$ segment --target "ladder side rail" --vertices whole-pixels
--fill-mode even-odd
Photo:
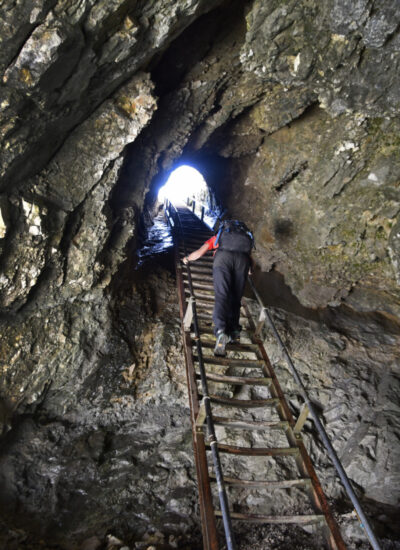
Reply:
[[[279,334],[268,310],[264,305],[252,279],[249,277],[250,286],[260,306],[265,312],[265,317],[284,355],[293,376],[300,389],[301,394],[304,401],[308,407],[316,428],[319,434],[327,452],[353,505],[366,532],[371,545],[374,550],[381,550],[381,546],[377,540],[369,521],[363,510],[361,505],[353,489],[350,481],[336,452],[331,443],[328,435],[318,416],[314,407],[308,396],[306,389],[294,364]]]
[[[197,317],[196,302],[194,295],[191,275],[190,271],[190,267],[188,264],[187,273],[189,290],[193,300],[193,321],[197,350],[199,368],[206,414],[206,422],[211,449],[217,483],[219,497],[223,520],[226,541],[228,550],[235,550],[236,546],[234,540],[232,526],[223,476],[214,424],[212,416],[211,406],[201,346],[199,328]],[[174,206],[176,224],[179,228],[181,234],[184,253],[187,256],[187,252],[184,240],[184,234],[178,211]]]
[[[274,370],[272,366],[267,353],[260,337],[256,335],[255,340],[258,343],[259,349],[265,363],[267,374],[271,377],[272,381],[270,389],[272,396],[279,398],[278,412],[281,419],[287,420],[289,424],[286,433],[287,438],[290,445],[299,449],[299,455],[295,458],[298,469],[302,476],[308,476],[312,484],[308,489],[310,497],[316,509],[323,513],[325,518],[325,534],[331,550],[346,550],[346,546],[341,535],[338,525],[334,518],[315,470],[301,437],[296,437],[294,431],[295,421],[289,407],[286,399]],[[251,326],[255,329],[255,325],[246,303],[245,308]]]
[[[211,211],[212,209],[210,206],[200,201],[197,201],[196,204],[200,206],[200,213],[197,213],[195,209],[193,210],[192,208],[192,211],[197,217],[200,221],[204,222],[205,213]],[[221,221],[221,214],[214,223],[213,227],[209,226],[213,231],[216,229],[217,223]],[[188,196],[184,201],[189,208],[191,204],[191,202],[194,199]]]
[[[202,207],[209,209],[209,206],[208,206],[204,203],[198,200],[196,200],[196,205],[197,204]],[[193,197],[189,197],[189,195],[184,202],[189,206],[190,206],[191,201],[195,200]],[[193,213],[195,213],[197,217],[199,217],[196,212]]]
[[[184,348],[186,367],[186,372],[193,441],[195,460],[199,489],[200,510],[204,545],[204,550],[218,550],[219,546],[216,523],[209,478],[205,443],[203,430],[197,428],[196,421],[199,411],[199,404],[195,372],[192,356],[190,334],[184,330],[182,319],[184,318],[185,303],[184,294],[184,286],[182,274],[182,268],[180,264],[178,248],[175,248],[175,261],[177,277],[179,302],[181,322],[181,326],[184,342]]]
[[[199,410],[199,404],[194,364],[192,359],[190,335],[184,331],[183,322],[185,311],[184,285],[182,273],[182,269],[179,258],[178,245],[175,249],[175,261],[182,334],[183,334],[184,347],[189,404],[191,420],[193,445],[198,483],[200,512],[204,550],[219,550],[218,536],[217,532],[215,511],[213,506],[204,435],[203,431],[196,428],[196,421]],[[176,218],[176,210],[173,204],[168,200],[167,204],[168,220],[171,226],[176,244],[178,236],[173,218]]]

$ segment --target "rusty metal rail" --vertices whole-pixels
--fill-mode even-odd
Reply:
[[[246,303],[242,309],[241,323],[246,325],[246,343],[227,345],[227,358],[217,358],[212,355],[213,345],[211,318],[213,303],[212,270],[212,259],[204,257],[186,266],[182,265],[181,258],[199,247],[213,234],[187,207],[175,208],[167,203],[167,215],[175,229],[176,247],[176,270],[186,365],[194,451],[198,481],[204,550],[217,550],[225,545],[229,548],[235,548],[231,525],[232,521],[272,524],[318,525],[322,527],[329,548],[333,550],[346,550],[345,545],[301,436],[301,430],[309,411],[305,408],[296,421],[293,417],[259,334],[260,324],[256,325]],[[268,491],[267,496],[276,489],[304,489],[314,510],[313,514],[284,515],[241,511],[231,495],[238,486],[242,490],[256,490]],[[293,479],[241,479],[222,472],[220,452],[230,460],[265,458],[269,460],[293,459],[296,473]],[[287,442],[286,446],[245,446],[227,442],[218,442],[215,427],[234,433],[252,434],[272,430],[283,434]],[[268,396],[244,399],[240,392],[257,392],[259,387],[261,392],[268,391]],[[251,411],[268,411],[276,417],[269,420],[255,417]],[[220,546],[218,528],[220,516],[224,522],[225,540]],[[212,486],[216,480],[218,489],[220,509],[213,499]],[[209,383],[217,388],[212,395],[209,391]],[[227,411],[222,414],[216,411],[221,408]],[[229,502],[225,489],[230,489]],[[225,393],[234,393],[232,398]],[[212,460],[207,456],[210,451]]]
[[[195,436],[197,441],[197,435],[199,431],[203,432],[203,423],[206,422],[208,438],[207,445],[211,450],[218,490],[219,499],[224,527],[227,550],[235,550],[236,546],[234,541],[230,513],[227,498],[213,419],[211,409],[211,400],[208,389],[208,382],[204,365],[197,314],[196,299],[194,292],[190,267],[187,267],[187,284],[190,296],[191,318],[193,328],[203,397],[200,409],[198,396],[195,391],[196,386],[195,377],[196,372],[193,367],[193,361],[189,358],[190,352],[185,333],[190,327],[185,332],[185,316],[182,317],[184,333],[185,354],[188,369],[187,373],[189,389],[192,396],[192,404],[196,401],[197,414],[192,416],[196,430]],[[201,514],[207,524],[203,528],[203,532],[212,536],[212,540],[207,540],[204,546],[213,550],[219,548],[216,539],[216,534],[214,525],[215,521],[210,518],[210,510],[214,511],[209,499],[205,500],[206,493],[211,491],[203,485],[210,484],[208,475],[204,472],[198,482],[202,484],[200,489],[203,494],[203,501],[204,509]],[[185,228],[182,222],[182,214],[176,209],[172,212],[169,208],[169,213],[174,220],[176,232],[180,236],[184,255],[187,253],[184,237]],[[204,450],[204,438],[201,457],[198,440],[195,445],[195,457],[198,464],[197,471],[200,465],[204,465],[207,460]],[[182,286],[182,274],[178,272],[181,265],[177,260],[178,278],[180,301],[183,305]]]
[[[353,489],[350,481],[336,453],[313,405],[308,396],[307,392],[288,352],[276,328],[272,318],[268,310],[264,305],[262,300],[251,278],[249,280],[253,293],[257,300],[261,308],[260,321],[264,321],[268,323],[284,355],[294,379],[298,385],[304,402],[303,410],[299,418],[299,424],[303,425],[309,412],[311,415],[315,426],[329,456],[332,461],[337,472],[350,499],[354,506],[361,523],[366,532],[372,547],[375,550],[381,550],[379,543],[356,495]]]

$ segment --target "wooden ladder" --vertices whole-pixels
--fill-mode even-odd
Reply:
[[[223,457],[224,468],[223,481],[229,495],[230,520],[266,524],[320,525],[324,532],[327,548],[342,550],[346,548],[337,524],[333,516],[301,436],[301,430],[307,416],[307,410],[303,411],[297,420],[294,419],[256,327],[245,299],[243,298],[241,312],[242,336],[240,344],[227,344],[227,357],[214,357],[213,352],[215,341],[212,328],[213,293],[212,272],[212,255],[208,254],[184,267],[181,261],[184,255],[200,247],[213,234],[188,208],[177,208],[181,231],[176,230],[176,268],[180,310],[185,355],[194,452],[198,482],[201,520],[204,550],[215,550],[220,548],[217,524],[221,514],[217,499],[213,498],[215,476],[209,456],[210,447],[204,423],[205,415],[199,378],[197,347],[199,342],[209,384],[213,421],[217,431],[218,451]],[[264,492],[270,498],[279,489],[289,490],[300,489],[302,501],[308,501],[313,513],[290,515],[276,515],[254,512],[248,509],[241,510],[240,503],[245,499],[242,495],[255,490]],[[256,473],[256,464],[260,457],[278,462],[289,461],[295,474],[291,479],[259,479]],[[245,473],[242,480],[229,474],[229,465],[247,456],[247,460],[239,465]],[[199,333],[198,339],[193,332],[191,320],[190,301],[195,299]],[[278,439],[281,444],[273,446],[257,446],[257,440],[261,433],[267,433],[272,441]],[[188,281],[188,268],[190,271],[194,295],[191,299]],[[250,445],[237,445],[233,443],[237,439],[251,441]],[[240,502],[235,502],[235,495],[241,493]],[[288,466],[282,465],[278,470],[288,471]]]

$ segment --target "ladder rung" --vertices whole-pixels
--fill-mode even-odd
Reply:
[[[213,281],[212,275],[212,271],[206,268],[199,268],[195,270],[191,270],[191,275],[192,281],[200,280],[201,281]],[[184,281],[188,280],[188,276],[187,278],[186,273],[184,273]]]
[[[212,312],[213,310],[213,302],[205,301],[201,299],[196,299],[196,304],[197,308],[202,310]]]
[[[211,277],[212,277],[212,270],[208,268],[204,267],[205,268],[200,267],[192,268],[191,266],[191,272],[192,276],[195,275],[207,275]],[[185,266],[184,268],[185,272],[187,268]]]
[[[235,385],[246,385],[267,386],[272,383],[272,379],[264,377],[263,378],[249,377],[230,376],[220,375],[212,373],[207,373],[206,375],[207,379],[216,382],[221,383],[225,383]],[[196,372],[198,378],[201,376]]]
[[[193,261],[190,261],[185,264],[183,262],[184,255],[184,251],[180,249],[179,254],[179,258],[180,266],[185,269],[187,269],[189,265],[190,269],[194,268],[198,268],[201,264],[206,262],[209,266],[210,267],[212,267],[213,259],[214,258],[210,257],[211,258],[203,257],[204,258]],[[188,255],[197,250],[197,247],[188,247],[186,250],[186,255]]]
[[[226,347],[227,352],[228,351],[242,352],[255,353],[258,349],[258,345],[254,344],[244,344],[232,343],[228,343]],[[212,342],[201,342],[202,349],[203,348],[210,349],[214,349],[216,343]],[[195,340],[193,340],[192,344],[195,345]]]
[[[212,292],[214,295],[214,287],[212,279],[210,275],[209,283],[205,282],[204,278],[202,276],[198,279],[194,279],[192,274],[192,285],[195,292]],[[185,287],[185,292],[189,292],[190,288],[189,287],[189,281],[185,279],[184,283]]]
[[[213,415],[213,418],[215,425],[226,426],[230,428],[238,428],[245,429],[260,430],[264,431],[267,429],[286,429],[290,426],[288,421],[253,421],[239,420],[226,417],[216,416]]]
[[[213,257],[211,256],[204,256],[201,258],[193,261],[193,260],[189,262],[191,267],[199,266],[199,265],[203,264],[207,264],[212,265],[213,261]],[[186,247],[186,252],[189,254],[199,248],[197,245],[190,245]],[[180,253],[183,260],[184,251],[182,249]]]
[[[296,487],[303,487],[311,485],[311,480],[308,478],[303,478],[292,480],[273,481],[263,480],[244,480],[236,478],[226,477],[224,475],[224,483],[231,485],[231,486],[246,487],[250,488],[255,487],[267,488],[272,490],[277,489],[288,489]],[[210,479],[215,480],[216,478],[214,474],[209,474]]]
[[[190,262],[190,266],[192,267],[201,266],[210,267],[213,263],[213,258],[204,258],[204,257],[201,259],[199,259],[194,262]]]
[[[281,524],[313,524],[323,522],[325,522],[325,517],[322,515],[308,515],[286,516],[275,516],[252,514],[245,514],[234,512],[230,512],[230,517],[235,520],[246,521],[258,523]],[[214,514],[218,517],[222,517],[222,513],[217,509]]]
[[[208,325],[212,324],[212,319],[210,315],[210,314],[203,312],[197,312],[196,310],[198,320],[209,323],[208,324]],[[208,327],[209,329],[209,326]]]
[[[189,252],[189,249],[197,250],[199,248],[204,244],[206,240],[209,240],[206,238],[203,239],[201,238],[197,239],[191,239],[187,241],[185,241],[185,248],[182,243],[179,247],[179,250],[180,254],[184,254],[185,250]],[[193,260],[197,262],[200,259],[208,258],[212,258],[210,251],[207,251],[206,254],[197,260]]]
[[[278,405],[276,404],[280,403],[278,398],[274,398],[254,400],[246,400],[230,398],[214,395],[210,395],[211,401],[217,404],[230,406],[234,407],[249,408],[253,408]]]
[[[211,302],[213,303],[215,299],[214,296],[215,295],[209,295],[201,293],[195,291],[196,304],[198,302]],[[185,289],[185,294],[188,295],[190,295],[190,291],[187,289]],[[187,300],[187,296],[186,297]]]
[[[203,274],[197,275],[196,274],[192,274],[192,280],[193,282],[198,281],[203,281],[201,282],[208,281],[212,282],[213,280],[212,275]],[[183,273],[184,282],[188,280],[188,277],[186,273]]]
[[[206,281],[208,276],[210,277],[209,279],[210,283],[212,280],[212,276],[211,271],[206,268],[202,269],[201,267],[199,270],[191,273],[192,277],[192,282],[197,280]],[[185,291],[187,287],[188,289],[189,287],[189,282],[187,279],[187,284],[185,279]],[[197,275],[199,277],[196,279]]]
[[[203,356],[203,361],[205,364],[209,364],[223,366],[234,366],[246,368],[259,368],[265,365],[265,361],[257,359],[253,360],[249,359],[242,359],[223,357],[207,356]],[[197,355],[194,355],[194,360],[198,361]]]
[[[198,282],[193,282],[193,287],[196,289],[207,290],[214,291],[213,286],[212,284],[209,285],[200,283]]]
[[[194,261],[190,261],[189,264],[191,268],[194,267],[204,266],[208,267],[212,266],[213,262],[213,258],[211,257],[204,257],[204,256],[200,259],[198,259]],[[187,252],[190,254],[191,252],[188,248]],[[181,255],[183,260],[183,250]],[[187,267],[187,265],[184,266]]]
[[[199,329],[200,335],[203,334],[214,335],[214,331],[212,326],[206,326],[202,324],[203,325],[199,325]],[[215,347],[215,343],[214,342],[213,347]]]
[[[211,326],[207,326],[203,324],[202,324],[200,325],[199,326],[199,330],[200,334],[209,334],[214,335],[214,331],[212,327]],[[244,335],[248,332],[247,329],[249,327],[243,326],[244,330],[242,330],[242,334],[244,334]],[[232,344],[227,344],[230,345]]]
[[[290,456],[299,454],[299,447],[291,447],[263,448],[262,447],[256,448],[245,447],[229,445],[218,443],[218,448],[219,452],[224,452],[226,453],[244,456]],[[206,447],[210,449],[210,444],[206,442]]]
[[[209,282],[207,283],[207,278],[201,277],[197,279],[195,279],[192,274],[192,286],[196,292],[213,292],[214,294],[214,286],[212,276],[208,279]],[[190,288],[189,287],[189,281],[185,279],[184,283],[185,287],[185,292],[189,292]]]

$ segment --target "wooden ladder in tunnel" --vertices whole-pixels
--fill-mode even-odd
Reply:
[[[223,474],[223,483],[229,493],[229,514],[232,522],[240,521],[267,524],[319,525],[324,532],[327,548],[342,550],[346,548],[338,526],[333,516],[301,436],[301,430],[307,416],[307,409],[303,410],[298,419],[294,419],[255,325],[246,300],[242,300],[241,319],[243,337],[240,344],[228,344],[226,357],[213,356],[214,340],[212,326],[213,292],[211,253],[186,266],[182,262],[185,245],[187,254],[200,247],[212,234],[209,228],[204,224],[187,208],[181,207],[176,209],[179,218],[180,232],[176,226],[176,272],[186,367],[194,452],[198,483],[200,510],[204,550],[215,550],[220,547],[217,525],[222,513],[213,497],[213,487],[216,478],[210,458],[210,446],[204,423],[205,415],[202,392],[199,386],[198,357],[197,348],[199,343],[206,370],[207,381],[215,388],[224,388],[223,393],[215,389],[209,392],[213,421],[217,429],[232,432],[242,438],[247,434],[268,433],[272,435],[278,431],[284,440],[284,445],[264,447],[236,445],[229,442],[217,443],[218,451],[221,455],[229,456],[231,460],[246,458],[255,461],[263,457],[267,460],[281,461],[287,459],[292,461],[296,475],[291,479],[243,479]],[[242,511],[232,496],[236,491],[267,491],[271,494],[278,489],[298,489],[304,492],[300,497],[311,504],[313,512],[299,515],[271,515]],[[198,320],[199,337],[195,336],[191,322],[191,301],[188,276],[189,268]],[[261,389],[269,395],[254,398],[253,391]],[[240,392],[239,396],[235,395],[232,388]]]

